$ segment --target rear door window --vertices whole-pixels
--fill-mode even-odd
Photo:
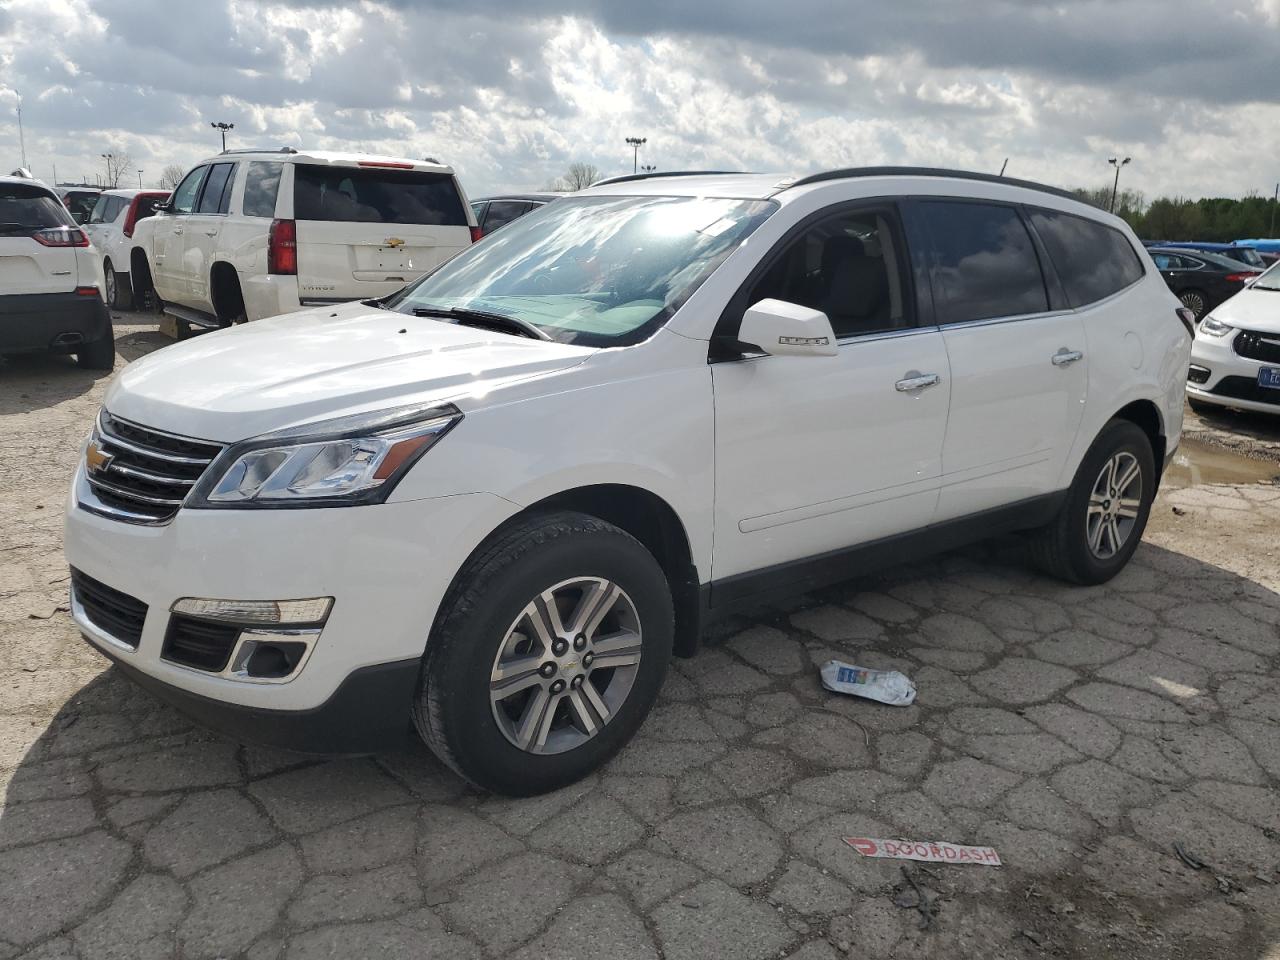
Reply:
[[[403,170],[296,164],[294,175],[294,210],[296,219],[315,221],[374,222],[457,226],[467,226],[467,216],[452,175]]]
[[[1085,218],[1048,210],[1032,210],[1030,220],[1044,244],[1064,286],[1070,306],[1080,307],[1108,297],[1138,281],[1145,274],[1141,262],[1129,241],[1120,231]]]
[[[202,165],[189,173],[175,190],[172,196],[172,212],[176,214],[188,214],[192,212],[199,189],[209,168]]]
[[[107,211],[110,198],[104,195],[100,195],[94,205],[86,223],[91,224],[95,224],[104,222],[110,219],[107,215]]]
[[[932,250],[932,274],[938,321],[945,324],[1038,313],[1048,311],[1048,295],[1033,241],[1016,207],[964,201],[924,201],[919,204],[920,213],[928,226]]]
[[[220,163],[212,165],[199,201],[197,212],[203,214],[213,214],[225,212],[224,193],[229,196],[229,190],[234,164],[226,163]]]
[[[249,163],[246,175],[243,200],[243,215],[253,217],[274,218],[283,163],[255,161]]]

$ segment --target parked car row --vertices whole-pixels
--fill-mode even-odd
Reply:
[[[1250,281],[1248,286],[1207,313],[1200,322],[1193,347],[1187,387],[1188,403],[1198,411],[1216,407],[1229,407],[1280,415],[1280,262]]]
[[[320,303],[319,307],[175,345],[130,364],[112,383],[74,479],[65,537],[73,618],[89,642],[140,685],[238,739],[338,754],[377,750],[413,722],[436,755],[479,787],[510,794],[543,793],[601,766],[635,733],[656,699],[672,654],[693,655],[702,624],[752,605],[997,532],[1024,531],[1041,566],[1072,583],[1101,584],[1123,569],[1140,540],[1162,471],[1179,444],[1192,322],[1125,223],[1050,188],[994,176],[905,168],[847,169],[800,178],[752,175],[623,177],[550,204],[470,246],[475,217],[447,167],[385,165],[337,155],[221,155],[194,169],[166,209],[136,225],[151,245],[161,297],[183,295],[222,318]],[[228,308],[230,275],[210,271],[225,262],[243,284]]]

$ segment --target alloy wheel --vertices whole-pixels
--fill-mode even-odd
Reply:
[[[642,651],[641,627],[634,603],[620,585],[601,577],[578,577],[553,585],[529,601],[506,633],[494,659],[489,692],[493,715],[504,737],[520,750],[541,755],[564,753],[595,737],[617,714],[634,686]]]
[[[105,272],[104,282],[105,292],[105,298],[108,306],[114,306],[116,302],[117,282],[116,274],[112,266],[108,265]]]
[[[1106,461],[1094,485],[1090,497],[1086,519],[1086,534],[1090,551],[1100,560],[1107,560],[1115,556],[1125,544],[1137,523],[1143,490],[1142,470],[1137,458],[1128,452],[1120,451]]]
[[[1192,311],[1197,320],[1203,316],[1206,304],[1202,295],[1196,292],[1192,291],[1181,294],[1179,298],[1184,305]]]

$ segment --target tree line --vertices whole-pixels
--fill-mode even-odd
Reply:
[[[1147,240],[1229,242],[1242,239],[1270,238],[1280,227],[1280,217],[1275,199],[1252,193],[1242,199],[1161,197],[1148,203],[1141,191],[1120,190],[1116,199],[1116,214],[1127,221],[1141,239]],[[1105,210],[1111,207],[1112,187],[1105,186],[1092,189],[1080,188],[1070,191],[1079,199]]]

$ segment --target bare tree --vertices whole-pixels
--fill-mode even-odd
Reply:
[[[565,175],[557,178],[549,185],[548,189],[557,192],[572,192],[586,188],[603,178],[598,168],[591,164],[583,162],[574,162],[569,167]]]
[[[171,191],[176,188],[183,178],[185,172],[183,166],[176,164],[169,164],[164,167],[159,182],[160,188]]]
[[[110,189],[118,189],[121,185],[121,181],[133,175],[136,168],[133,160],[127,151],[117,148],[111,152],[103,154],[105,169],[104,186]]]

